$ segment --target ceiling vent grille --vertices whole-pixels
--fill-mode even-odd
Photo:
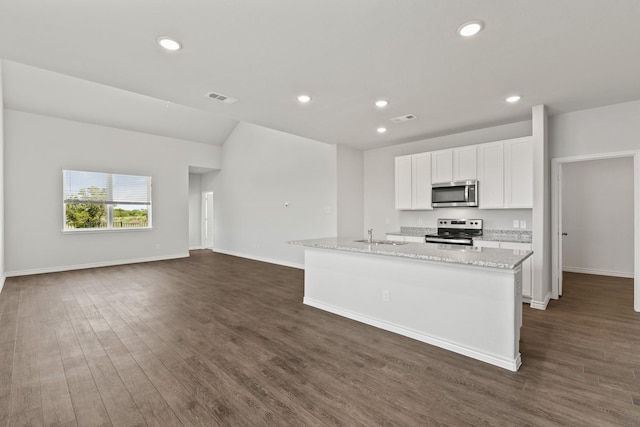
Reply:
[[[400,123],[416,119],[418,117],[413,114],[407,114],[409,115],[405,115],[393,118],[390,120],[394,123]]]
[[[208,97],[227,104],[233,104],[239,101],[237,99],[218,93],[214,92],[210,92],[206,94]]]

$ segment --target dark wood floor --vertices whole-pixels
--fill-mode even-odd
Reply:
[[[7,279],[0,297],[0,426],[42,425],[95,426],[121,425],[342,426],[521,425],[640,426],[640,315],[632,309],[632,280],[566,273],[564,298],[551,302],[546,312],[525,308],[521,347],[523,366],[517,374],[303,305],[303,271],[202,251],[195,251],[186,259]]]

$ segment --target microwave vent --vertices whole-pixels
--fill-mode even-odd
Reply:
[[[222,102],[228,104],[233,104],[239,101],[238,100],[229,96],[214,92],[209,92],[208,94],[207,92],[207,96],[220,102]]]
[[[394,123],[400,123],[416,119],[418,118],[413,114],[408,114],[406,115],[405,115],[393,118],[390,120]]]

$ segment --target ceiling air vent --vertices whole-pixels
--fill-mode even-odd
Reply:
[[[405,115],[393,118],[390,120],[394,123],[400,123],[416,119],[418,117],[412,114],[407,114],[409,115]]]
[[[207,96],[218,101],[228,104],[233,104],[235,103],[239,100],[219,93],[213,92],[209,92],[208,94],[207,92]]]

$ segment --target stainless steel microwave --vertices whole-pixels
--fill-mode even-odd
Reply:
[[[432,207],[478,207],[478,181],[474,180],[467,181],[461,181],[445,183],[432,184]]]

